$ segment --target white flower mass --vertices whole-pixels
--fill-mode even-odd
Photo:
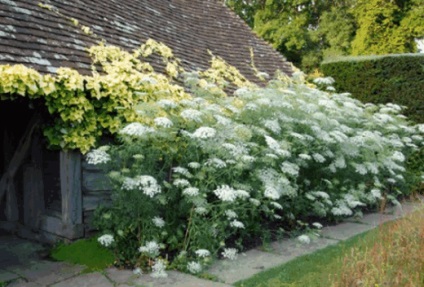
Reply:
[[[160,247],[158,243],[155,241],[149,241],[143,246],[139,247],[139,252],[148,254],[149,256],[153,258],[158,256],[160,251]]]
[[[230,226],[236,228],[244,229],[245,227],[243,223],[237,220],[234,220],[230,222]]]
[[[192,262],[188,262],[187,267],[187,269],[190,273],[195,274],[196,274],[202,271],[202,267],[201,264],[197,262],[191,261]]]
[[[194,138],[205,139],[213,138],[216,134],[216,130],[214,128],[206,127],[201,127],[197,129],[192,135]]]
[[[142,175],[134,178],[125,178],[121,188],[124,190],[132,190],[137,189],[142,190],[144,194],[151,198],[155,196],[156,194],[161,193],[161,188],[154,177],[146,175]]]
[[[154,225],[157,227],[161,228],[165,226],[165,220],[164,222],[163,218],[159,217],[154,217],[152,220]]]
[[[159,117],[154,119],[154,123],[158,126],[166,128],[172,127],[173,126],[173,122],[169,119],[165,117]]]
[[[181,117],[187,120],[193,121],[196,122],[202,122],[202,114],[200,111],[192,109],[187,109],[183,111],[182,110],[181,115],[180,113]]]
[[[236,260],[238,256],[238,250],[234,248],[225,248],[221,254],[224,258],[226,258],[230,260]]]
[[[151,133],[155,131],[153,128],[145,126],[140,123],[136,122],[135,122],[128,125],[118,132],[123,135],[125,135],[139,137],[143,136],[149,133]]]
[[[173,185],[175,185],[177,187],[183,187],[190,186],[190,184],[188,180],[184,179],[177,179],[173,181]]]
[[[199,189],[195,187],[188,187],[184,189],[182,193],[185,195],[192,196],[197,196],[199,193]]]
[[[222,185],[213,191],[214,193],[220,200],[228,202],[232,202],[236,200],[238,195],[235,189],[234,189],[227,185]]]
[[[159,259],[158,260],[157,259],[152,267],[152,272],[150,276],[154,278],[164,278],[168,277],[168,274],[165,272],[166,268],[165,260]]]
[[[103,235],[98,238],[98,242],[103,246],[108,247],[114,242],[114,237],[112,235],[108,234],[105,234]]]
[[[310,244],[311,240],[309,236],[307,235],[301,235],[297,237],[297,240],[303,244]]]
[[[216,255],[233,260],[237,257],[237,249],[224,246],[235,246],[250,236],[251,227],[257,224],[265,229],[285,222],[319,218],[323,223],[329,218],[359,215],[366,205],[375,206],[385,196],[391,201],[400,196],[412,175],[405,168],[411,154],[423,146],[424,125],[411,125],[409,120],[400,114],[403,107],[390,104],[364,104],[347,94],[333,93],[331,78],[315,79],[321,91],[308,84],[299,82],[303,76],[283,82],[276,78],[265,88],[253,85],[238,89],[233,97],[224,97],[226,89],[220,79],[211,84],[199,71],[198,76],[190,75],[190,87],[179,90],[178,82],[172,82],[172,88],[160,87],[161,81],[152,93],[158,98],[137,104],[140,122],[127,124],[120,132],[122,144],[105,149],[96,149],[87,154],[87,162],[94,164],[107,163],[111,166],[120,166],[108,174],[118,185],[118,195],[128,200],[137,199],[127,204],[129,216],[140,216],[135,221],[140,231],[139,255],[142,260],[148,259],[151,263],[140,262],[140,267],[152,266],[155,276],[163,276],[167,262],[155,259],[168,254],[183,254],[175,266],[194,274],[202,273],[202,267]],[[305,220],[305,234],[294,238],[296,242],[309,244],[323,226],[318,222]],[[113,236],[105,234],[97,240],[104,246],[114,246]],[[170,230],[178,224],[182,231]],[[104,230],[121,230],[121,226]],[[115,223],[119,221],[111,211]],[[324,91],[327,85],[332,93]]]
[[[203,249],[199,249],[195,251],[195,253],[198,257],[202,258],[209,257],[211,254],[209,250]]]
[[[87,163],[95,165],[100,164],[106,163],[110,161],[111,159],[110,155],[107,152],[100,149],[95,149],[87,153],[86,157]]]

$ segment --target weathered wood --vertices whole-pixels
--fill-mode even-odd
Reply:
[[[36,229],[39,227],[39,223],[41,216],[44,212],[45,208],[44,193],[43,177],[41,168],[34,164],[25,166],[23,174],[23,192],[24,224],[32,228]]]
[[[82,224],[82,202],[81,179],[81,153],[74,151],[60,151],[60,178],[61,184],[62,218],[63,224],[73,225]]]
[[[96,195],[84,195],[83,198],[83,211],[94,211],[99,205],[108,206],[109,206],[111,202],[110,193],[106,193],[108,194]]]
[[[84,191],[108,191],[112,190],[112,185],[109,178],[108,178],[106,174],[102,173],[101,171],[97,172],[83,170],[82,178],[82,187]]]
[[[6,196],[6,208],[5,212],[6,218],[9,221],[18,221],[19,219],[19,213],[16,194],[16,188],[12,177],[7,183]]]
[[[29,123],[23,135],[20,140],[18,145],[11,159],[6,167],[4,172],[0,180],[0,205],[3,198],[6,193],[10,195],[7,197],[13,200],[13,196],[9,193],[14,191],[14,187],[13,180],[19,168],[22,164],[24,160],[27,155],[31,142],[31,138],[34,131],[38,126],[41,120],[38,114],[34,114]],[[17,205],[13,207],[17,209]]]
[[[65,223],[62,219],[57,217],[43,215],[41,218],[40,225],[40,230],[46,231],[60,236],[69,239],[77,239],[83,237],[84,233],[84,224],[77,224]]]

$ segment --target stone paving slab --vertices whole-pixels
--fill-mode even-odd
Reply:
[[[394,213],[399,217],[409,214],[415,211],[420,208],[424,208],[424,197],[420,196],[417,201],[408,201],[402,202],[400,209],[399,207],[395,208],[395,209]]]
[[[18,238],[16,236],[8,235],[1,235],[0,254],[0,268],[4,268],[14,266],[19,266],[28,264],[29,260],[34,260],[38,258],[38,252],[44,249],[44,248],[41,244]]]
[[[360,223],[369,225],[373,227],[376,227],[387,222],[395,220],[399,218],[398,216],[392,214],[376,213],[373,213],[365,215],[362,218],[354,219],[355,220],[347,219],[346,222]]]
[[[223,283],[200,279],[200,278],[187,274],[175,271],[167,271],[168,277],[164,278],[153,278],[147,274],[138,276],[137,278],[130,282],[129,286],[157,287],[228,287],[232,286]]]
[[[310,244],[303,244],[295,239],[285,239],[280,241],[272,242],[269,247],[271,252],[264,252],[257,249],[254,249],[238,256],[237,260],[233,261],[225,260],[221,260],[215,263],[208,271],[210,273],[217,276],[218,278],[227,283],[234,283],[248,278],[267,269],[275,267],[285,263],[299,256],[306,255],[323,248],[337,243],[337,240],[323,238],[314,239]]]
[[[15,273],[10,272],[6,270],[0,269],[0,282],[4,282],[12,280],[19,278],[19,277],[20,276]]]
[[[253,249],[238,255],[237,259],[232,261],[230,260],[220,260],[216,262],[209,268],[207,272],[215,275],[224,282],[231,284],[241,280],[246,279],[252,276],[265,270],[279,265],[285,262],[286,258],[280,255],[267,252],[263,252],[256,249]]]
[[[312,240],[310,244],[304,244],[300,242],[296,239],[285,239],[281,241],[277,241],[272,243],[271,244],[272,251],[279,254],[283,257],[285,262],[289,261],[297,257],[312,253],[320,249],[322,249],[330,245],[336,244],[340,241],[326,238],[317,238]]]
[[[122,270],[115,268],[107,268],[105,271],[105,275],[112,281],[119,284],[129,283],[130,282],[137,277],[131,270]]]
[[[80,273],[85,267],[62,262],[40,261],[34,261],[27,265],[20,266],[7,268],[7,270],[11,271],[17,274],[26,279],[30,282],[34,282],[43,285],[49,285],[63,280],[74,276]]]
[[[104,275],[98,272],[94,272],[96,273],[91,273],[85,274],[71,278],[67,279],[56,284],[51,285],[51,287],[112,287],[115,285],[107,279]]]
[[[358,223],[346,222],[337,225],[331,226],[327,226],[322,229],[322,237],[332,239],[341,240],[345,240],[350,238],[354,236],[370,230],[374,228],[374,226],[366,224]]]
[[[19,280],[14,281],[6,286],[9,287],[45,287],[45,285],[41,285],[37,283],[33,282],[28,282],[22,279],[17,279]]]

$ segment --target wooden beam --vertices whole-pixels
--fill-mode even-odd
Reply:
[[[82,201],[81,178],[82,173],[81,166],[81,153],[74,151],[60,151],[60,178],[62,209],[62,220],[64,224],[71,225],[77,225],[82,223]]]

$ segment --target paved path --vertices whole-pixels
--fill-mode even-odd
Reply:
[[[155,279],[147,275],[138,276],[129,270],[119,270],[111,268],[98,272],[83,274],[84,267],[65,263],[48,261],[40,258],[46,252],[46,248],[39,244],[20,239],[13,236],[0,233],[0,282],[10,282],[6,287],[123,287],[132,286],[155,287],[224,287],[250,277],[255,274],[287,262],[299,256],[305,255],[374,228],[380,224],[400,217],[411,212],[419,207],[424,207],[424,199],[415,202],[406,202],[400,207],[390,209],[383,214],[375,213],[367,214],[361,219],[348,219],[337,225],[324,227],[322,231],[322,237],[317,239],[306,245],[300,243],[293,238],[271,243],[265,250],[253,249],[239,255],[236,261],[218,260],[207,272],[216,276],[220,282],[216,282],[202,279],[186,274],[174,271],[168,271],[168,277],[163,279]]]

